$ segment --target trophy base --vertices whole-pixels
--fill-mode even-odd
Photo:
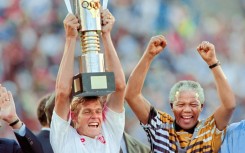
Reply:
[[[92,73],[80,73],[74,76],[73,78],[72,91],[72,95],[75,96],[79,97],[96,96],[103,96],[111,93],[115,91],[115,80],[114,73],[112,72],[94,72]]]

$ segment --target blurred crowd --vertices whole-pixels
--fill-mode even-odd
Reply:
[[[180,1],[174,0],[169,1],[165,0],[109,0],[108,7],[116,19],[116,22],[112,34],[113,41],[120,58],[126,77],[128,77],[142,55],[147,43],[152,36],[158,34],[163,34],[166,38],[168,42],[167,49],[157,57],[152,66],[146,80],[143,91],[145,96],[153,102],[152,104],[158,108],[171,114],[168,98],[169,91],[171,87],[176,81],[184,79],[190,79],[198,81],[203,86],[206,96],[206,100],[205,107],[200,118],[206,117],[212,113],[216,107],[219,101],[217,96],[213,78],[208,67],[199,56],[196,50],[197,45],[202,41],[205,40],[215,44],[217,54],[226,75],[234,91],[238,105],[232,118],[231,122],[236,122],[245,118],[245,73],[245,0],[222,1],[218,0],[209,1],[195,0],[184,0]],[[38,99],[44,95],[54,90],[56,77],[63,50],[65,38],[63,26],[63,20],[67,13],[67,9],[63,0],[37,0],[33,1],[25,0],[10,0],[6,1],[0,1],[0,83],[7,87],[13,94],[16,104],[17,113],[30,129],[37,132],[41,127],[37,121],[36,112]],[[147,143],[146,136],[132,111],[125,104],[126,110],[126,131],[143,142]],[[4,125],[0,130],[0,137],[13,137],[12,132]],[[82,55],[78,39],[76,54],[77,56]]]

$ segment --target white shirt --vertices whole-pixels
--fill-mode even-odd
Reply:
[[[121,113],[117,113],[112,111],[112,110],[105,106],[105,111],[106,109],[105,115],[105,119],[102,124],[102,131],[101,135],[97,136],[96,138],[92,138],[77,134],[77,130],[70,126],[70,118],[68,122],[64,120],[55,113],[55,110],[53,113],[51,125],[51,129],[50,136],[51,145],[54,151],[54,153],[118,153],[120,149],[120,142],[122,138],[125,124],[125,110]]]

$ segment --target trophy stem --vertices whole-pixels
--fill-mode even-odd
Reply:
[[[102,53],[100,53],[100,43],[99,39],[100,39],[99,35],[99,31],[94,30],[92,31],[85,31],[81,32],[80,38],[81,42],[81,46],[82,50],[81,49],[82,55],[79,59],[80,61],[80,73],[88,73],[99,72],[103,72],[105,71],[104,64],[104,57]]]
[[[82,52],[83,54],[95,52],[93,53],[99,53],[100,49],[99,33],[96,31],[85,31],[83,32],[82,32],[80,37],[81,39],[81,44]]]

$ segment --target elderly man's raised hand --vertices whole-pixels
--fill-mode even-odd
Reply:
[[[149,43],[148,44],[146,51],[146,53],[154,57],[154,56],[158,54],[166,47],[167,43],[167,42],[164,36],[162,35],[159,35],[152,37]]]
[[[218,60],[217,60],[215,52],[215,48],[213,44],[208,42],[209,41],[203,41],[202,43],[198,45],[197,50],[203,59],[208,65],[213,65],[211,64],[217,63]]]

